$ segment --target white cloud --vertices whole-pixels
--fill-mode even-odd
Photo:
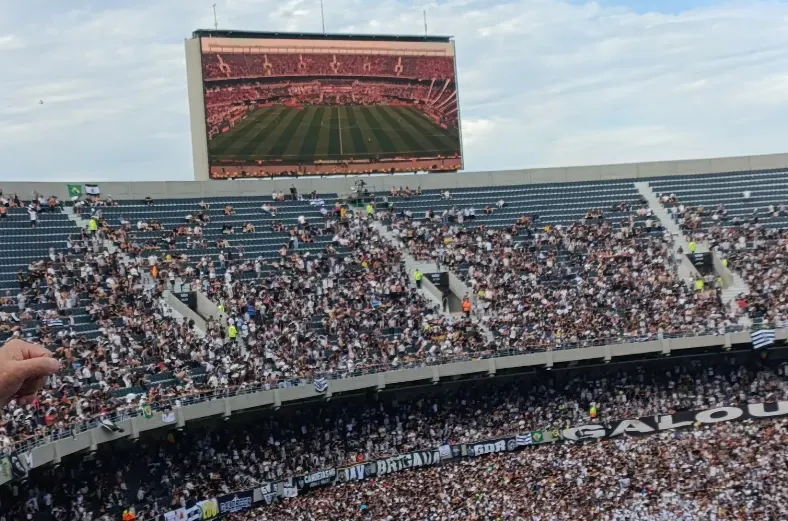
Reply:
[[[0,52],[5,51],[16,50],[21,49],[24,45],[20,39],[16,35],[10,34],[5,35],[0,35]]]
[[[495,124],[493,121],[486,119],[465,119],[463,126],[463,142],[464,146],[470,146],[480,144],[484,144],[494,132],[495,128]]]
[[[406,0],[325,0],[327,30],[420,34],[423,30],[422,8],[428,11],[429,32],[456,36],[466,165],[470,170],[666,159],[783,151],[788,108],[788,5],[767,0],[721,4],[672,14],[642,13],[605,3],[549,0],[452,0],[425,2]],[[0,155],[5,160],[0,179],[187,179],[192,176],[183,41],[196,28],[214,26],[211,5],[189,0],[89,3],[77,1],[37,12],[31,7],[41,3],[4,5],[0,25]],[[320,2],[300,0],[216,0],[220,27],[255,30],[321,32]]]

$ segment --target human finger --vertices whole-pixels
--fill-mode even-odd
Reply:
[[[37,378],[26,379],[16,394],[19,396],[30,395],[35,395],[39,391],[43,389],[46,383],[46,377],[39,377]]]
[[[48,349],[38,344],[34,344],[26,342],[22,342],[19,347],[23,354],[25,359],[30,359],[44,357],[52,357],[52,352]]]
[[[29,394],[27,395],[14,397],[18,406],[23,407],[33,402],[35,398],[35,394]]]
[[[26,381],[31,379],[44,378],[57,372],[60,368],[59,362],[53,358],[40,356],[40,357],[17,361],[12,364],[10,369],[16,377]]]

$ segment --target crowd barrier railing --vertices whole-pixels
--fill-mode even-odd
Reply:
[[[500,351],[486,350],[452,356],[426,359],[408,363],[367,365],[344,371],[339,371],[295,378],[283,378],[261,382],[247,383],[237,386],[220,389],[203,389],[187,395],[169,396],[150,403],[151,410],[160,412],[212,400],[292,387],[313,385],[314,377],[319,376],[330,381],[394,371],[403,371],[458,362],[464,362],[551,351],[561,351],[579,348],[619,344],[636,343],[667,338],[688,338],[706,336],[720,336],[719,332],[700,331],[671,335],[657,335],[646,337],[613,337],[589,340],[576,343],[566,343],[550,346],[539,345],[532,348]],[[80,420],[65,428],[53,429],[5,447],[5,452],[28,452],[38,447],[64,439],[95,428],[100,428],[103,420],[112,423],[142,416],[143,411],[138,402],[131,405],[125,405],[108,414],[97,415],[88,419]],[[727,332],[744,332],[744,327],[732,327]]]

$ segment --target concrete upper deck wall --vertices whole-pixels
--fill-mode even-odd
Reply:
[[[357,179],[364,178],[370,189],[378,192],[401,186],[425,189],[500,186],[543,183],[557,183],[622,179],[639,179],[662,176],[747,171],[788,168],[788,153],[766,155],[637,163],[479,172],[440,173],[425,175],[394,175],[335,177],[284,178],[261,180],[153,182],[99,182],[102,196],[112,195],[115,199],[169,198],[214,197],[240,195],[268,195],[274,190],[287,192],[291,184],[295,184],[301,194],[315,190],[319,193],[347,193]],[[28,199],[33,189],[42,194],[68,198],[66,183],[83,184],[89,180],[64,180],[60,183],[0,182],[0,188],[7,194],[17,193],[23,199]]]

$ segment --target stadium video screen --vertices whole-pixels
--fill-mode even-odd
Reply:
[[[433,41],[298,39],[203,37],[201,46],[210,175],[213,179],[260,177],[428,171],[455,171],[462,167],[460,128],[453,42],[449,40]]]

